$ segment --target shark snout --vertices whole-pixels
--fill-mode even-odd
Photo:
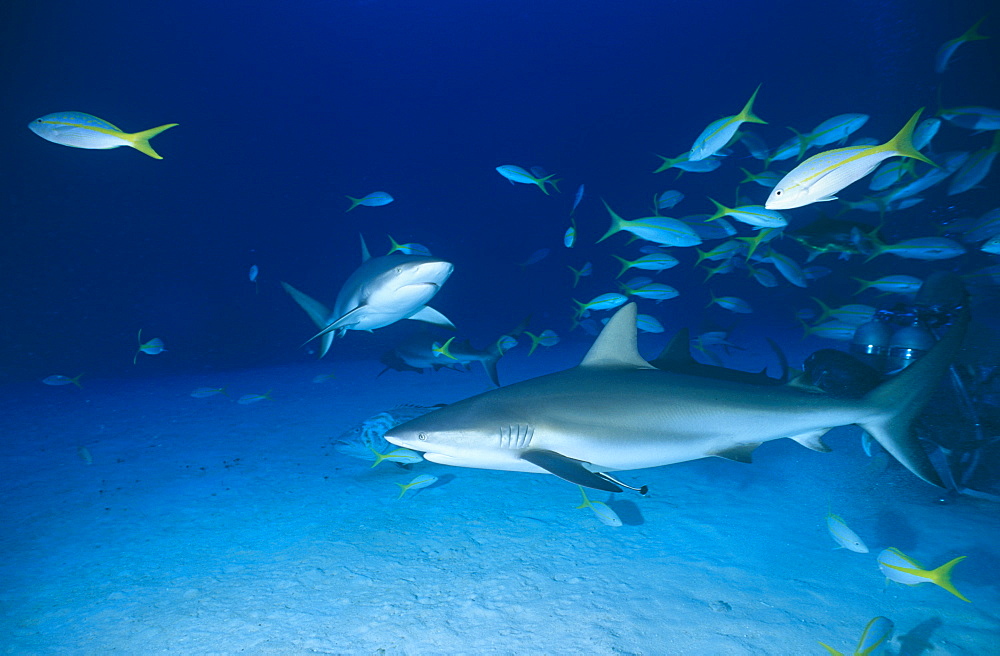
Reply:
[[[414,431],[402,429],[398,426],[391,429],[384,434],[384,439],[395,446],[412,448],[419,446],[419,442],[418,433]]]
[[[422,263],[417,267],[419,277],[423,282],[440,286],[449,278],[453,271],[454,267],[452,263],[441,261],[432,261]]]

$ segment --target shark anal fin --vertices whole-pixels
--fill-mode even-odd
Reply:
[[[565,480],[582,486],[609,492],[623,492],[622,488],[608,480],[585,468],[582,462],[567,457],[553,451],[541,450],[530,450],[522,453],[521,458]]]
[[[829,452],[833,450],[821,441],[822,436],[831,429],[820,429],[811,432],[798,435],[790,436],[791,439],[808,448],[820,452]]]
[[[743,463],[752,463],[752,453],[756,448],[760,446],[760,443],[749,444],[733,446],[711,454],[710,455],[716,456]]]

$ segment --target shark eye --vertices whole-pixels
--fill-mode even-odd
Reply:
[[[418,440],[423,441],[427,441],[427,434],[422,432],[418,434]]]

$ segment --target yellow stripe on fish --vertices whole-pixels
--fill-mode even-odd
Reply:
[[[155,159],[163,159],[149,144],[149,140],[164,131],[179,124],[167,124],[135,133],[126,133],[107,121],[82,112],[57,112],[34,120],[28,127],[39,136],[51,142],[71,147],[87,149],[108,149],[124,146],[130,146]]]
[[[937,165],[913,147],[912,134],[922,112],[921,107],[896,135],[886,143],[875,146],[854,146],[826,151],[816,154],[794,168],[772,190],[765,204],[767,209],[791,209],[819,202],[835,200],[839,191],[873,171],[881,162],[890,157],[899,156],[916,159],[935,166]]]

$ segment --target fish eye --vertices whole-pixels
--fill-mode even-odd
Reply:
[[[780,189],[776,190],[775,191],[775,196],[781,196],[782,194],[782,190]]]
[[[418,434],[418,440],[422,441],[426,441],[427,439],[427,434],[422,432]]]

